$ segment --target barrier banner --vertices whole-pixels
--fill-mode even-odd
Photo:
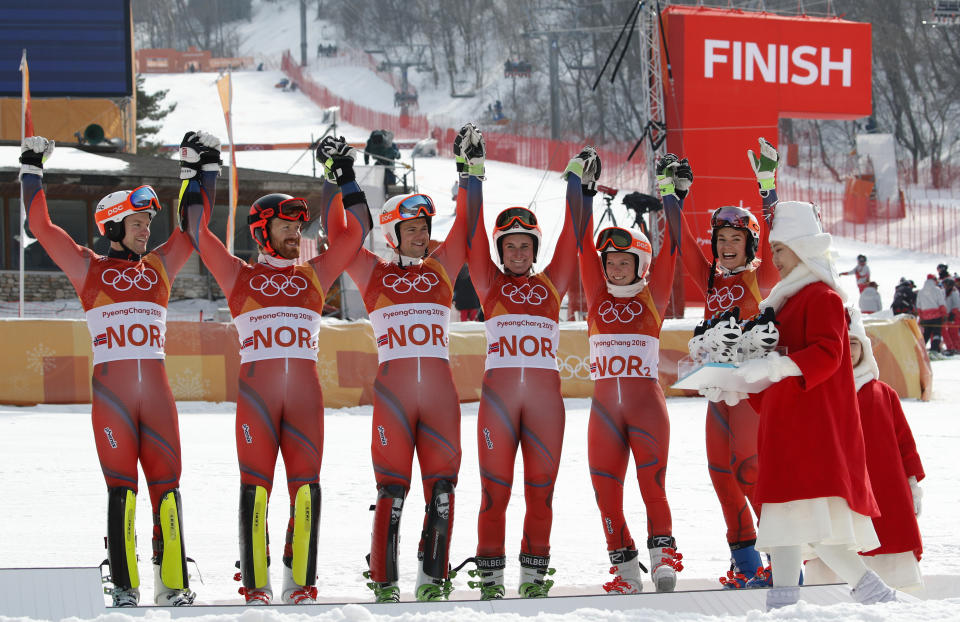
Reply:
[[[19,405],[43,403],[90,403],[92,359],[90,335],[84,320],[0,319],[0,339],[14,355],[0,358],[0,403]],[[236,401],[239,361],[237,332],[233,324],[209,322],[168,322],[166,340],[166,370],[176,400],[215,401]],[[350,322],[325,322],[321,330],[317,367],[326,406],[332,408],[371,404],[378,360],[369,320]],[[902,398],[930,399],[933,372],[916,319],[901,315],[892,320],[868,321],[866,326],[883,380],[892,386]],[[481,322],[453,322],[450,331],[450,359],[455,385],[462,401],[477,401],[480,396],[486,353],[486,338]],[[589,345],[585,322],[561,323],[558,362],[563,397],[590,398],[593,388],[589,368]],[[660,337],[659,380],[667,396],[693,396],[697,393],[668,388],[677,380],[677,362],[687,354],[687,343],[692,334],[691,321],[667,321]]]

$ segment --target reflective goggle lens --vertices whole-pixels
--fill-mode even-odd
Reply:
[[[633,244],[633,237],[628,231],[618,228],[608,228],[600,232],[597,241],[597,250],[602,251],[607,250],[610,246],[617,250],[625,251],[630,249]]]
[[[152,207],[159,212],[160,206],[158,196],[152,187],[146,185],[135,188],[127,198],[127,201],[134,210],[143,210]]]
[[[750,215],[748,211],[738,207],[728,206],[716,209],[711,218],[711,227],[716,228],[726,226],[730,226],[736,228],[742,228],[746,229],[750,228]]]
[[[278,206],[279,210],[278,217],[287,220],[301,220],[306,221],[308,218],[309,211],[305,200],[300,198],[292,198],[281,201]]]
[[[401,219],[408,219],[420,217],[431,217],[435,215],[435,207],[431,199],[425,195],[419,194],[408,197],[398,205],[397,210]]]
[[[497,217],[496,224],[496,229],[508,229],[517,224],[526,229],[532,229],[537,227],[537,219],[534,213],[524,208],[507,208]]]

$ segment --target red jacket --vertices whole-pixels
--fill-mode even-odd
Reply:
[[[874,517],[872,521],[882,546],[864,554],[869,555],[901,553],[912,551],[919,562],[922,552],[922,542],[914,510],[912,495],[907,478],[914,475],[919,482],[925,476],[911,431],[903,412],[896,392],[888,385],[877,380],[872,380],[864,385],[857,394],[860,410],[869,476],[874,483],[873,491],[881,513],[881,517]]]
[[[844,498],[852,510],[867,516],[877,516],[879,512],[870,486],[850,355],[846,319],[843,303],[838,294],[823,282],[816,282],[805,287],[788,299],[776,316],[780,326],[780,346],[787,347],[787,354],[800,369],[803,375],[786,378],[750,399],[760,416],[758,443],[759,474],[756,492],[758,503],[774,503],[833,496]]]

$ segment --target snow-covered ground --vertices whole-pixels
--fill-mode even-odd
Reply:
[[[88,405],[47,405],[27,408],[0,407],[0,481],[4,482],[4,517],[2,567],[96,566],[104,557],[106,495],[90,428]],[[237,549],[237,496],[239,481],[234,440],[234,403],[179,403],[183,466],[182,487],[187,553],[197,560],[204,584],[194,575],[194,587],[203,603],[240,603],[233,578]],[[375,498],[375,485],[369,455],[371,407],[328,410],[325,419],[325,447],[321,481],[323,489],[318,569],[321,600],[328,602],[369,601],[371,596],[361,575],[368,550],[372,514],[366,510]],[[960,397],[960,361],[934,362],[935,388],[931,402],[903,402],[927,473],[920,526],[924,539],[923,573],[932,577],[928,596],[960,595],[960,543],[956,518],[960,513],[960,478],[953,459],[960,436],[955,406]],[[667,400],[672,426],[667,489],[678,546],[684,557],[680,589],[710,589],[729,565],[724,523],[707,473],[703,434],[706,401],[695,397]],[[552,565],[557,568],[555,595],[599,593],[601,584],[609,578],[603,533],[590,482],[585,439],[589,400],[566,399],[567,419],[561,465],[553,504]],[[462,405],[462,465],[457,493],[451,560],[456,563],[474,553],[480,496],[476,438],[477,403]],[[950,619],[960,599],[869,608],[840,603],[827,609],[802,605],[777,614],[776,619]],[[406,504],[401,533],[401,587],[404,600],[411,600],[416,566],[416,549],[422,517],[422,491],[414,485]],[[283,468],[278,464],[270,510],[274,585],[280,585],[279,560],[289,508]],[[508,590],[516,589],[523,506],[522,485],[516,485],[507,518]],[[150,577],[150,506],[141,475],[138,522],[141,577]],[[629,524],[636,538],[644,538],[645,514],[636,482],[628,477],[625,502]],[[565,618],[573,620],[626,619],[594,611]],[[462,574],[453,598],[471,598]],[[388,619],[384,616],[354,617],[345,612],[322,619]],[[142,602],[151,603],[153,582],[145,578]],[[294,621],[287,616],[272,615],[261,619]],[[707,620],[711,617],[690,615],[683,620]],[[523,482],[520,459],[515,482]],[[407,619],[449,619],[442,615]]]

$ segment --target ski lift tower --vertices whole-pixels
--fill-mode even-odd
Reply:
[[[401,80],[400,90],[395,94],[395,103],[401,110],[401,117],[408,117],[410,107],[418,105],[418,94],[410,89],[408,78],[408,72],[410,68],[425,70],[430,68],[423,61],[426,48],[426,44],[410,44],[406,45],[385,46],[381,49],[365,50],[369,54],[382,53],[385,59],[380,63],[380,68],[387,70],[395,68],[400,68]]]

